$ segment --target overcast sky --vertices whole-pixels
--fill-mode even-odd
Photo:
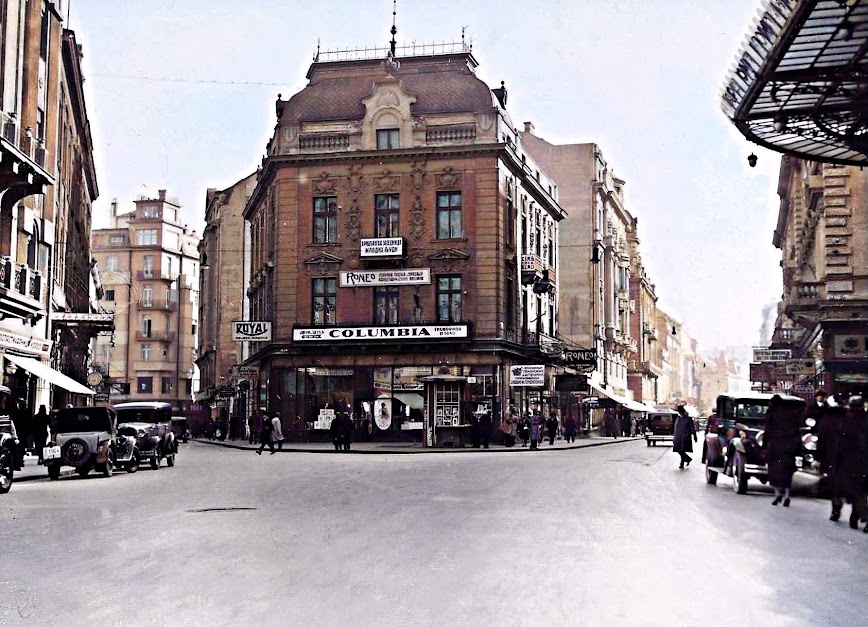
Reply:
[[[681,320],[703,348],[756,344],[763,306],[781,296],[780,255],[770,243],[778,211],[775,192],[779,156],[746,143],[720,111],[718,91],[759,5],[759,0],[550,0],[536,5],[510,0],[399,0],[397,37],[399,44],[460,40],[463,25],[472,40],[480,77],[494,88],[504,79],[509,93],[509,110],[516,124],[531,119],[539,136],[556,143],[596,142],[619,177],[625,178],[628,210],[638,218],[643,258],[664,308]],[[326,48],[387,44],[391,22],[392,0],[320,0],[316,2],[281,0],[72,0],[70,23],[83,47],[87,105],[93,133],[100,195],[94,210],[94,226],[106,226],[110,199],[117,197],[123,210],[130,210],[135,197],[164,187],[180,199],[190,226],[202,231],[206,188],[226,188],[258,167],[275,122],[274,103],[279,92],[286,98],[303,87],[318,37]],[[745,157],[753,150],[760,158],[757,168],[748,168]]]

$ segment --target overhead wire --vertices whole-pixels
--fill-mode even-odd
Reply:
[[[97,73],[92,75],[97,78],[113,78],[129,80],[136,80],[148,82],[162,82],[183,83],[200,84],[223,85],[269,86],[289,86],[290,82],[271,82],[249,81],[229,81],[225,80],[193,79],[176,77],[160,76],[134,75],[122,74]]]

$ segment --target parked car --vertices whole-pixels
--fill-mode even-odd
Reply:
[[[84,476],[94,469],[109,478],[113,473],[115,461],[116,417],[114,411],[108,407],[78,407],[57,410],[51,429],[51,439],[43,451],[43,458],[48,470],[49,479],[55,480],[59,478],[61,466],[73,466],[79,475]]]
[[[116,467],[124,470],[129,473],[134,473],[139,469],[140,461],[140,455],[137,443],[137,429],[132,426],[122,424],[118,425],[117,432],[115,452]]]
[[[179,441],[183,443],[187,443],[191,436],[188,426],[187,418],[182,416],[176,416],[171,418],[172,428],[176,441]]]
[[[669,409],[659,409],[648,413],[645,423],[645,438],[647,446],[656,446],[657,442],[669,440],[673,440],[675,421],[678,415],[676,411]]]
[[[171,467],[175,465],[177,449],[177,445],[172,428],[172,408],[169,403],[163,402],[145,401],[147,402],[132,402],[113,405],[122,426],[136,428],[137,444],[140,458],[148,460],[152,469],[159,469],[161,460],[165,458],[167,466]]]
[[[19,443],[13,422],[5,409],[0,409],[0,494],[7,493],[11,488],[15,470],[20,470]],[[0,385],[0,397],[3,401],[2,407],[5,408],[5,402],[11,393],[8,387]]]
[[[717,397],[716,410],[721,423],[717,433],[706,433],[706,460],[705,471],[707,484],[715,485],[720,472],[733,478],[733,489],[739,494],[746,494],[748,487],[748,481],[752,477],[764,483],[768,482],[767,449],[763,447],[763,433],[765,426],[765,416],[770,401],[775,394],[751,392],[740,394],[722,394]],[[804,412],[804,399],[780,393],[779,397],[785,402],[785,406],[796,412]]]

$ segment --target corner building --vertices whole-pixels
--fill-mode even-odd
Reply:
[[[350,414],[363,437],[370,423],[376,439],[417,439],[429,445],[465,445],[473,416],[489,413],[496,430],[505,401],[510,397],[524,407],[551,402],[553,361],[561,348],[557,338],[557,224],[563,217],[554,184],[521,149],[521,140],[506,111],[506,87],[492,90],[475,75],[477,64],[469,49],[460,44],[437,55],[332,61],[318,57],[308,72],[309,85],[288,100],[277,99],[277,127],[244,217],[250,224],[249,321],[271,322],[272,340],[249,343],[247,365],[259,365],[259,405],[280,412],[292,438],[323,438],[332,412]]]

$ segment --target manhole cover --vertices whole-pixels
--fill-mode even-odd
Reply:
[[[258,509],[253,507],[215,507],[213,508],[202,508],[187,510],[189,514],[190,513],[222,512],[235,511],[249,511]]]

